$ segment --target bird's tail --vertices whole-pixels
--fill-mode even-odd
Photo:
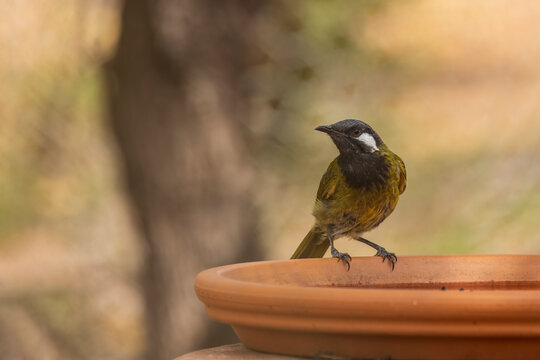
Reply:
[[[326,237],[321,230],[314,226],[308,233],[305,237],[292,256],[291,259],[306,258],[316,258],[323,257],[329,246],[329,242]]]

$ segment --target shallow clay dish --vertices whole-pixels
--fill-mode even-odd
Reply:
[[[197,295],[206,306],[207,314],[214,320],[230,324],[242,342],[251,349],[274,353],[307,356],[330,354],[337,356],[359,358],[426,359],[540,359],[540,255],[481,255],[476,256],[401,256],[393,272],[389,265],[374,257],[353,258],[349,273],[344,264],[330,258],[259,262],[236,264],[205,270],[196,277],[195,286]]]

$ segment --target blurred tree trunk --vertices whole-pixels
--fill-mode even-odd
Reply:
[[[249,80],[244,74],[257,57],[252,43],[254,20],[264,3],[258,0],[217,2],[202,0],[125,0],[121,33],[116,56],[106,67],[113,128],[125,161],[126,178],[145,240],[144,290],[147,304],[149,359],[171,359],[192,349],[236,341],[228,326],[210,323],[194,294],[193,281],[199,271],[212,266],[261,258],[257,240],[257,215],[252,202],[253,173],[249,136],[243,125],[250,117]]]

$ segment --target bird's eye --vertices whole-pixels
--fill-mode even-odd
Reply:
[[[361,131],[358,129],[357,129],[353,131],[353,136],[357,137],[361,135]]]

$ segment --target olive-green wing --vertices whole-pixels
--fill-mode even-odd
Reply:
[[[406,170],[405,165],[403,161],[400,157],[396,155],[397,161],[398,161],[399,181],[399,193],[401,194],[405,191],[407,184],[406,174]]]
[[[340,171],[339,166],[335,158],[330,164],[326,171],[322,177],[319,186],[317,194],[317,200],[326,200],[330,199],[336,190],[337,184],[337,180]]]

